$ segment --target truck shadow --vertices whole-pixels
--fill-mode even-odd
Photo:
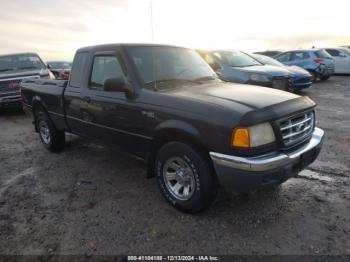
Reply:
[[[101,195],[96,195],[98,202],[108,198],[116,198],[119,206],[123,207],[133,206],[138,208],[135,212],[139,216],[144,215],[144,210],[145,206],[151,205],[156,208],[158,213],[167,216],[177,216],[180,214],[191,217],[218,219],[223,216],[226,217],[242,217],[244,220],[247,216],[253,218],[258,217],[262,214],[278,214],[282,212],[288,200],[281,191],[283,191],[281,187],[272,188],[268,188],[254,192],[237,194],[220,191],[217,199],[213,205],[208,209],[196,215],[190,215],[184,214],[170,206],[162,196],[157,186],[156,178],[146,179],[146,165],[143,160],[115,149],[100,145],[83,138],[74,136],[69,136],[64,153],[68,155],[68,158],[81,159],[81,164],[85,165],[84,169],[88,169],[92,172],[98,173],[98,177],[92,175],[88,172],[78,179],[92,181],[101,191]],[[109,184],[114,185],[114,192],[111,193],[111,188],[105,189],[104,181],[108,181]],[[128,196],[115,192],[128,192]],[[105,195],[106,190],[112,194]]]
[[[0,117],[4,116],[8,117],[23,116],[25,115],[23,109],[17,108],[0,108]]]

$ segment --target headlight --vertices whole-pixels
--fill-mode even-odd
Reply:
[[[232,136],[231,145],[235,147],[242,147],[247,148],[252,147],[256,147],[274,142],[275,140],[275,136],[272,128],[270,124],[271,123],[263,123],[261,124],[256,125],[249,127],[241,127],[237,128],[233,131]]]
[[[250,77],[251,80],[255,82],[270,82],[270,80],[267,76],[258,74],[251,74]]]
[[[55,80],[56,78],[54,74],[50,71],[49,72],[49,79],[51,80]]]
[[[47,70],[41,70],[40,74],[40,78],[45,79],[55,80],[56,78],[55,76],[51,71]]]

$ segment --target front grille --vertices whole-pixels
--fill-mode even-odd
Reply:
[[[293,80],[294,85],[295,84],[310,83],[311,81],[311,77],[304,77],[300,78],[297,78]]]
[[[297,143],[301,141],[305,138],[310,135],[314,128],[314,112],[308,112],[303,114],[291,117],[287,119],[280,122],[280,130],[283,142],[285,146],[289,146]]]
[[[17,80],[3,81],[0,80],[0,92],[11,92],[18,91],[20,86],[20,84],[19,86],[21,80]]]

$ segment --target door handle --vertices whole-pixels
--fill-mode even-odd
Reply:
[[[83,99],[84,102],[89,103],[91,102],[91,98],[88,96],[84,96]]]

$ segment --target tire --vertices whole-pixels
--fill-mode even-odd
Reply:
[[[39,137],[43,145],[49,150],[53,152],[57,152],[61,151],[64,147],[65,143],[65,133],[62,131],[56,129],[56,128],[47,114],[47,113],[39,109],[36,113],[36,125],[39,135]]]
[[[327,80],[331,77],[329,76],[322,76],[319,78],[323,81]]]
[[[157,153],[155,165],[155,171],[159,187],[166,200],[173,206],[179,210],[188,213],[197,213],[209,207],[215,199],[218,191],[218,183],[212,167],[210,166],[209,158],[202,154],[197,150],[195,148],[180,142],[171,142],[164,145]]]
[[[312,82],[315,83],[317,80],[317,76],[315,72],[313,71],[309,71],[310,75],[311,73],[312,78]]]

